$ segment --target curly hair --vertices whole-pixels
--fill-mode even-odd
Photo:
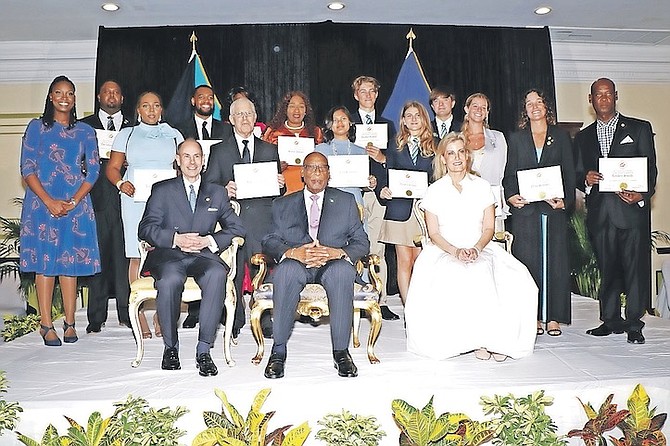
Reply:
[[[352,120],[352,116],[350,112],[346,106],[341,105],[333,107],[329,110],[325,118],[324,123],[325,124],[324,131],[324,142],[331,142],[334,138],[334,133],[332,129],[334,113],[337,111],[342,111],[346,116],[350,122],[350,126],[347,137],[349,141],[354,142],[356,138],[356,127]]]
[[[314,130],[316,126],[316,120],[314,114],[314,112],[308,97],[304,92],[295,90],[297,91],[290,91],[283,96],[278,103],[276,109],[275,114],[269,123],[268,127],[275,130],[284,125],[288,118],[287,114],[288,106],[292,97],[297,96],[303,99],[305,106],[305,116],[303,120],[305,127],[307,130],[309,135],[314,135]]]
[[[44,110],[42,116],[40,117],[43,125],[48,128],[52,128],[54,121],[54,106],[49,96],[53,91],[56,84],[62,82],[68,82],[71,86],[74,93],[76,89],[74,84],[67,76],[61,75],[53,79],[50,85],[46,96]],[[76,102],[70,111],[69,122],[67,128],[69,129],[73,127],[77,121]]]
[[[432,129],[428,113],[423,105],[417,101],[409,101],[404,104],[400,117],[399,128],[396,138],[397,150],[401,152],[411,136],[409,131],[402,121],[405,113],[409,108],[416,108],[419,112],[423,127],[419,136],[420,152],[423,157],[427,157],[432,156],[435,152],[435,141],[433,136]]]
[[[528,127],[530,120],[527,114],[525,105],[526,99],[530,93],[536,93],[542,100],[545,106],[546,110],[546,118],[547,124],[551,125],[555,125],[556,123],[555,113],[551,104],[543,91],[535,88],[531,88],[524,93],[522,97],[520,117],[518,123],[518,127],[521,129],[525,129]]]

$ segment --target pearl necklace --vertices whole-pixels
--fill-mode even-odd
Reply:
[[[305,127],[305,125],[304,120],[299,127],[293,127],[289,125],[287,119],[284,124],[287,129],[292,131],[301,130]]]
[[[336,140],[334,139],[332,140],[331,140],[329,144],[330,144],[333,154],[333,155],[337,156],[338,154],[337,147],[335,143]],[[347,155],[351,155],[351,141],[349,140],[347,140]]]

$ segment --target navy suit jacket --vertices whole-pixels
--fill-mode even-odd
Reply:
[[[359,210],[353,195],[328,186],[325,190],[317,237],[321,245],[330,247],[343,249],[354,264],[362,257],[369,253],[369,240],[361,222]],[[278,198],[273,202],[272,211],[272,232],[265,237],[262,242],[263,252],[271,257],[278,263],[287,250],[304,245],[313,241],[309,234],[308,219],[303,190]]]
[[[225,140],[232,136],[232,127],[229,123],[220,121],[212,118],[212,128],[210,132],[210,139],[218,139]],[[200,139],[194,116],[192,116],[191,119],[176,126],[185,139],[189,138]]]
[[[144,274],[159,265],[166,262],[182,260],[186,256],[200,256],[209,258],[222,263],[219,253],[227,248],[235,236],[245,237],[245,230],[241,221],[232,208],[228,199],[227,191],[224,187],[202,181],[197,198],[195,212],[191,211],[182,176],[179,176],[154,184],[138,229],[138,237],[156,248],[148,253],[143,269]],[[193,233],[204,235],[212,235],[219,248],[218,253],[213,253],[208,247],[197,253],[184,253],[178,248],[173,248],[174,237],[176,233]],[[221,225],[221,230],[215,231],[217,222]]]
[[[462,122],[458,121],[454,118],[451,123],[449,129],[447,129],[447,134],[451,132],[461,132]],[[437,129],[436,119],[431,120],[431,124],[433,131],[433,136],[438,139],[440,139],[440,134],[439,129]]]
[[[648,174],[648,192],[642,193],[645,204],[641,207],[637,204],[629,205],[624,202],[614,193],[600,193],[597,184],[593,186],[586,198],[587,209],[587,225],[591,231],[597,232],[600,225],[606,221],[610,221],[615,226],[622,229],[628,229],[642,224],[647,225],[650,214],[650,199],[654,193],[657,176],[656,155],[651,124],[647,121],[619,115],[619,119],[611,145],[608,157],[646,157]],[[575,148],[578,155],[578,175],[577,186],[584,191],[586,174],[590,171],[598,171],[598,159],[602,156],[597,136],[596,121],[575,135]]]

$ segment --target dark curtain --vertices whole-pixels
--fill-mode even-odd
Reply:
[[[132,116],[137,95],[147,89],[157,90],[167,105],[191,53],[190,35],[194,30],[198,38],[197,49],[216,92],[225,105],[226,93],[231,86],[244,85],[256,95],[259,119],[269,121],[281,96],[289,90],[300,89],[309,95],[319,123],[332,105],[345,104],[354,112],[357,106],[352,96],[351,81],[361,73],[376,77],[382,85],[377,104],[378,113],[382,111],[408,49],[407,35],[410,25],[344,24],[326,22],[313,24],[233,25],[143,28],[100,28],[96,75],[96,84],[108,79],[116,79],[124,89],[126,113]],[[531,87],[544,89],[550,99],[555,97],[554,79],[549,32],[547,28],[537,29],[412,25],[417,38],[413,44],[430,85],[447,84],[456,91],[457,103],[454,113],[458,120],[462,118],[464,101],[470,93],[483,92],[491,99],[490,126],[508,133],[516,128],[523,93]]]

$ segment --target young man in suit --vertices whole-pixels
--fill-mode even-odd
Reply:
[[[370,244],[362,225],[357,205],[353,195],[327,186],[329,178],[329,168],[327,158],[320,153],[314,152],[305,157],[301,173],[305,184],[305,189],[274,200],[272,208],[272,232],[263,239],[263,252],[272,257],[277,264],[272,274],[274,311],[274,344],[264,375],[270,379],[283,378],[287,352],[287,343],[293,326],[300,293],[307,283],[318,283],[324,286],[328,299],[333,358],[339,377],[357,377],[357,369],[348,351],[353,319],[353,285],[357,274],[354,265],[360,257],[368,254]]]
[[[226,189],[220,185],[202,182],[203,152],[197,140],[187,139],[179,145],[176,160],[182,175],[175,178],[162,181],[154,185],[138,230],[138,237],[154,247],[147,255],[143,270],[154,278],[157,291],[156,305],[163,332],[164,350],[161,368],[165,370],[181,369],[178,353],[177,325],[180,311],[181,296],[187,276],[193,277],[201,290],[201,311],[198,341],[196,348],[196,363],[200,376],[214,376],[219,372],[209,353],[214,341],[223,309],[222,290],[226,289],[226,281],[229,268],[218,255],[231,244],[233,237],[246,235],[242,223],[231,207]],[[222,227],[216,231],[217,222]]]
[[[218,184],[225,187],[230,199],[237,199],[236,188],[233,165],[245,163],[276,162],[277,166],[277,179],[282,196],[284,192],[284,178],[281,172],[277,147],[254,136],[253,131],[257,116],[254,103],[244,97],[234,101],[231,105],[229,118],[233,128],[233,137],[212,147],[204,178],[206,182]],[[245,262],[251,267],[250,260],[253,255],[262,251],[261,240],[271,231],[271,210],[274,197],[240,199],[240,217],[247,232],[247,237],[237,256],[238,263],[235,284],[240,299],[236,311],[235,323],[233,329],[233,335],[235,338],[246,321],[242,295]],[[264,337],[272,337],[272,323],[269,314],[264,314],[261,321]]]
[[[654,193],[657,174],[655,149],[652,128],[649,122],[620,115],[616,109],[617,93],[614,82],[604,77],[592,83],[588,98],[595,111],[597,120],[576,135],[575,144],[578,157],[578,186],[586,192],[587,226],[602,278],[599,296],[601,326],[588,330],[587,334],[598,336],[627,332],[627,342],[633,344],[642,344],[646,341],[641,331],[644,325],[641,319],[651,299],[650,268],[650,214],[651,198]],[[619,158],[640,157],[646,158],[648,187],[646,193],[624,189],[618,192],[601,192],[599,188],[603,177],[598,168],[599,158]],[[620,293],[626,293],[625,319],[621,317]]]
[[[87,279],[89,293],[87,311],[88,323],[86,333],[99,333],[107,318],[108,298],[115,297],[119,323],[129,327],[128,301],[130,291],[128,277],[128,261],[124,252],[124,240],[120,208],[120,199],[118,189],[103,176],[94,185],[90,193],[96,220],[96,225],[101,261],[101,272]],[[97,112],[81,120],[95,129],[117,131],[131,124],[123,115],[121,109],[124,99],[121,87],[116,81],[108,80],[99,87]],[[109,161],[109,154],[100,153],[101,172],[104,172]]]
[[[193,108],[193,117],[187,121],[179,124],[176,127],[182,134],[184,138],[192,138],[198,140],[226,140],[232,135],[232,130],[230,124],[213,118],[215,97],[213,89],[208,85],[203,84],[196,87],[193,92],[191,100],[191,104]],[[183,323],[183,328],[194,328],[198,322],[200,303],[196,301],[188,303],[188,314]]]
[[[439,86],[432,89],[429,96],[431,107],[435,114],[435,118],[431,121],[434,137],[440,140],[446,136],[449,132],[460,132],[462,124],[463,123],[454,119],[453,110],[456,104],[456,98],[454,93],[449,87]]]

